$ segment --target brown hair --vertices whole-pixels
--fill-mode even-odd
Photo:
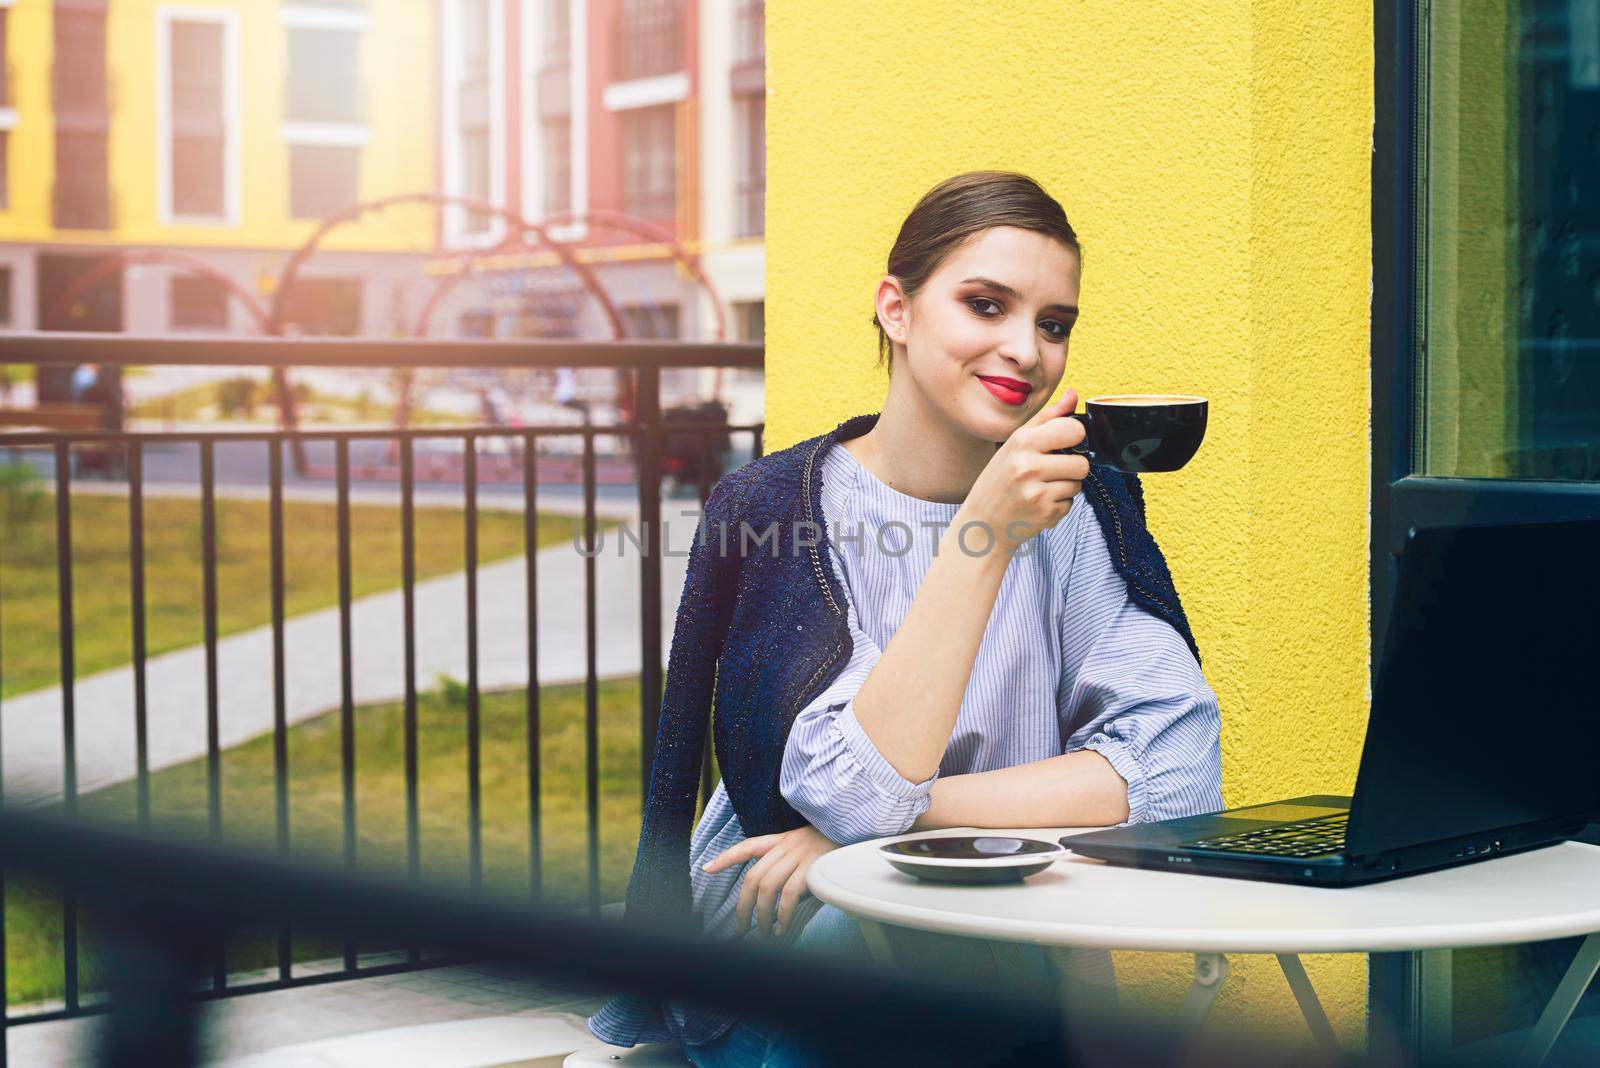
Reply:
[[[1060,204],[1031,177],[1010,171],[974,171],[948,178],[924,194],[905,219],[888,257],[887,273],[898,279],[908,300],[916,295],[946,258],[972,236],[990,228],[1008,226],[1037,232],[1057,239],[1073,250],[1082,266],[1082,247]],[[892,374],[891,344],[875,312],[870,319],[879,332],[879,367],[887,366]]]

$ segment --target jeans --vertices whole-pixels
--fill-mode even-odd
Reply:
[[[1033,946],[1004,947],[1005,962],[999,962],[987,942],[900,928],[887,929],[898,963],[919,971],[929,969],[990,985],[997,981],[1054,984],[1053,968],[1043,951]],[[684,1045],[683,1054],[698,1068],[812,1068],[829,1062],[806,1040],[806,1036],[742,1019],[716,1040],[703,1045]],[[866,965],[872,960],[859,925],[841,910],[825,904],[805,926],[793,945],[800,951],[830,955]]]

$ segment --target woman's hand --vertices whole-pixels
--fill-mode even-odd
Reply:
[[[1059,401],[1045,406],[1007,439],[997,450],[970,489],[952,529],[971,521],[986,523],[993,532],[995,545],[1011,553],[1044,528],[1053,527],[1067,515],[1089,472],[1089,461],[1081,455],[1056,455],[1055,451],[1082,443],[1087,430],[1079,420],[1060,418],[1074,411],[1077,399],[1076,391],[1069,389]]]
[[[755,858],[761,858],[745,873],[736,910],[737,932],[742,935],[750,925],[753,916],[759,934],[776,936],[786,929],[798,904],[807,894],[806,873],[816,858],[836,848],[837,844],[808,824],[792,831],[747,839],[723,852],[702,867],[704,871],[714,873]]]

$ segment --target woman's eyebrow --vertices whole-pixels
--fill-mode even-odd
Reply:
[[[983,285],[1015,299],[1021,299],[1021,294],[1011,286],[994,280],[982,277],[973,277],[962,280],[962,284],[970,283]],[[1078,306],[1061,303],[1053,303],[1047,306],[1042,310],[1059,312],[1072,316],[1077,316],[1079,311]]]

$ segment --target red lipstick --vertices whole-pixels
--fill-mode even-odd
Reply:
[[[1021,406],[1027,399],[1032,387],[1027,383],[1004,377],[979,375],[978,377],[992,395],[1010,406]]]

